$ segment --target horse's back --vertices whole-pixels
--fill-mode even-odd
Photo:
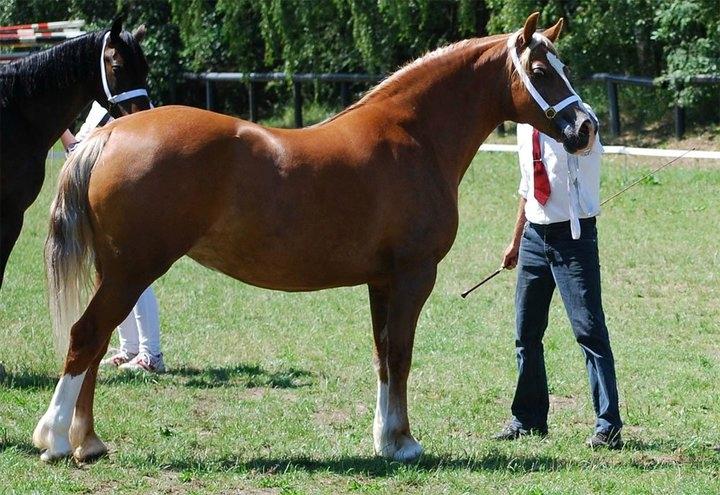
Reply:
[[[285,289],[310,289],[361,283],[392,268],[393,241],[416,234],[407,230],[410,218],[423,219],[417,200],[432,203],[424,190],[431,180],[412,176],[422,168],[412,170],[398,163],[398,149],[404,149],[399,139],[370,135],[359,125],[332,125],[296,130],[270,129],[231,117],[188,107],[164,107],[122,118],[108,129],[112,134],[97,170],[93,174],[90,193],[92,209],[103,210],[101,230],[113,238],[140,235],[157,238],[166,251],[158,255],[176,257],[186,253],[201,263],[255,285]],[[429,233],[431,219],[427,222],[416,230]],[[431,250],[433,246],[418,242],[416,247]]]

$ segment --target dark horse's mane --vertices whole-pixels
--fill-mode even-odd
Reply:
[[[40,95],[49,90],[56,92],[88,79],[97,77],[100,63],[99,54],[103,37],[107,30],[90,33],[74,38],[48,49],[0,67],[0,108],[4,108],[12,102],[28,99]],[[128,32],[122,32],[121,37],[130,50],[133,60],[144,60],[140,46]]]

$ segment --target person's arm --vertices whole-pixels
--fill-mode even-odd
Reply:
[[[67,153],[71,151],[73,147],[78,143],[75,137],[69,129],[66,129],[60,138],[62,144],[66,152]]]
[[[521,196],[519,203],[517,218],[514,229],[512,238],[503,255],[502,264],[503,268],[510,270],[514,269],[517,264],[520,243],[526,221],[525,210],[526,199]]]

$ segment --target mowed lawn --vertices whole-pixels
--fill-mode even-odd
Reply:
[[[651,493],[720,493],[720,343],[720,165],[683,160],[606,205],[599,224],[605,307],[617,363],[626,445],[622,452],[592,452],[583,445],[594,421],[582,355],[573,338],[558,296],[553,303],[545,346],[551,394],[550,436],[500,444],[489,439],[508,417],[515,379],[513,324],[514,273],[503,273],[464,301],[458,294],[498,267],[516,215],[517,164],[515,155],[480,153],[461,185],[460,227],[454,247],[439,268],[438,282],[419,320],[409,392],[411,425],[426,452],[419,462],[407,465],[373,457],[371,434],[376,382],[371,363],[370,319],[365,286],[294,295],[252,288],[184,259],[154,285],[159,300],[167,374],[144,378],[103,370],[96,395],[96,431],[110,445],[110,456],[80,467],[70,460],[45,466],[31,443],[32,430],[49,402],[61,365],[53,353],[43,274],[42,251],[50,201],[60,161],[49,161],[43,193],[27,214],[25,228],[13,254],[0,297],[0,358],[7,373],[0,380],[0,493],[394,493],[520,493],[524,494]],[[604,198],[663,162],[606,157],[602,181]]]

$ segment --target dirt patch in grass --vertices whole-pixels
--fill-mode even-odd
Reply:
[[[556,411],[580,408],[580,399],[576,397],[570,396],[563,396],[555,395],[551,394],[549,398],[551,411]]]

